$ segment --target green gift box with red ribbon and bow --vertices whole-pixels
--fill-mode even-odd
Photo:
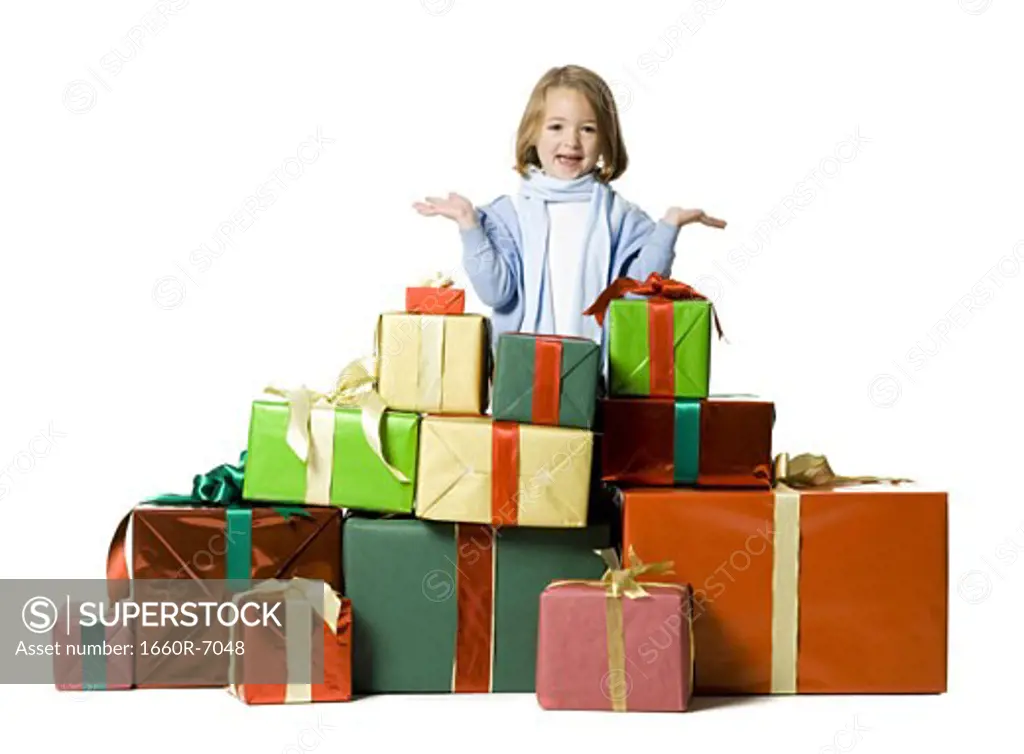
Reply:
[[[689,285],[653,273],[643,282],[627,278],[616,279],[584,314],[593,315],[601,325],[608,318],[608,355],[609,395],[614,396],[643,396],[700,399],[709,395],[711,327],[713,321],[720,338],[722,333],[712,303]],[[624,299],[627,294],[645,297],[640,299]]]

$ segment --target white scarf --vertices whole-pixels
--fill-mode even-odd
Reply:
[[[610,218],[613,194],[605,184],[597,180],[593,172],[569,181],[549,176],[532,166],[520,189],[519,218],[523,247],[522,252],[525,299],[525,306],[522,330],[527,332],[554,333],[554,313],[548,263],[549,218],[547,208],[547,202],[589,202],[590,210],[584,242],[585,246],[579,277],[572,289],[572,308],[580,314],[581,323],[580,333],[601,344],[602,330],[593,317],[583,317],[582,312],[592,301],[583,301],[584,291],[600,291],[607,285],[611,258]]]

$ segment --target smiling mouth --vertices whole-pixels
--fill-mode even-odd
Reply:
[[[563,165],[575,167],[581,164],[583,160],[583,156],[557,155],[555,156],[556,162]]]

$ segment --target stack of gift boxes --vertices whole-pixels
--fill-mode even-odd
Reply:
[[[357,692],[533,691],[538,595],[551,580],[561,577],[599,578],[604,567],[591,550],[610,544],[607,527],[586,527],[592,440],[590,430],[504,422],[495,402],[495,418],[485,416],[492,353],[487,320],[435,299],[436,290],[411,293],[406,312],[381,316],[377,335],[378,389],[387,406],[421,413],[413,518],[384,518],[354,515],[345,522],[343,552],[346,594],[355,604],[354,684]],[[500,376],[514,363],[498,350],[495,392],[514,388]],[[593,404],[598,361],[587,363],[592,370],[589,402]]]
[[[602,478],[622,486],[624,559],[673,562],[673,573],[656,578],[690,586],[693,590],[692,629],[696,653],[695,692],[706,694],[820,693],[936,693],[946,689],[947,569],[947,494],[901,485],[869,483],[890,480],[836,477],[822,457],[777,458],[773,469],[771,439],[775,413],[771,402],[708,398],[711,325],[719,328],[712,305],[685,284],[654,278],[644,284],[620,280],[591,309],[609,315],[610,398],[605,404]],[[613,300],[628,289],[650,297],[645,301]],[[637,656],[632,677],[644,677],[644,659]]]
[[[354,693],[536,691],[543,707],[626,710],[685,710],[693,693],[936,692],[945,689],[946,585],[946,495],[897,488],[809,489],[772,460],[771,438],[775,412],[770,402],[732,397],[708,398],[713,307],[689,287],[655,277],[645,282],[617,281],[588,312],[607,318],[609,397],[603,399],[601,348],[587,339],[517,333],[501,334],[492,350],[488,319],[464,312],[464,294],[448,286],[408,290],[405,311],[379,317],[373,368],[350,365],[331,394],[285,389],[253,404],[245,466],[217,470],[229,479],[210,493],[198,481],[191,502],[140,505],[123,521],[111,550],[108,575],[117,576],[132,562],[134,579],[220,579],[247,583],[299,579],[281,586],[324,626],[323,677],[316,683],[246,683],[239,678],[240,658],[177,658],[170,678],[166,658],[135,658],[133,685],[224,685],[249,702],[342,700]],[[621,491],[622,538],[596,513],[603,482]],[[324,594],[311,592],[303,580],[323,581]],[[254,647],[264,646],[247,628],[244,636]],[[131,524],[131,552],[123,545]]]

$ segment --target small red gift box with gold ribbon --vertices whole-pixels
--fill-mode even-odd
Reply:
[[[419,285],[406,289],[406,302],[405,309],[407,313],[451,315],[463,314],[465,310],[465,290],[453,287],[453,281],[447,277],[439,274]]]
[[[350,600],[341,597],[324,582],[300,579],[286,581],[272,580],[259,583],[252,589],[237,595],[235,599],[253,600],[261,598],[281,615],[280,628],[270,625],[241,625],[231,630],[232,648],[228,691],[248,704],[277,704],[348,701],[351,697],[352,677],[352,613]]]

